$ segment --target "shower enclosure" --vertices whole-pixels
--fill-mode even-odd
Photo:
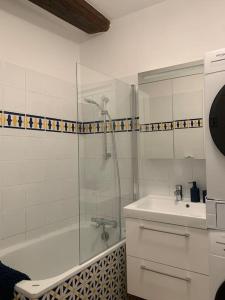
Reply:
[[[4,99],[0,103],[0,139],[1,143],[0,170],[0,221],[1,225],[0,236],[0,261],[29,275],[35,282],[24,283],[22,290],[35,294],[33,288],[44,290],[52,285],[52,280],[48,279],[57,276],[57,282],[62,280],[60,276],[66,272],[72,272],[80,266],[125,238],[123,207],[134,200],[137,170],[136,143],[137,118],[135,114],[134,88],[123,82],[78,64],[76,68],[76,81],[62,78],[58,78],[6,62],[0,61],[0,94]],[[39,281],[44,279],[40,286]]]
[[[132,147],[132,140],[135,134],[135,117],[132,104],[134,92],[128,84],[92,70],[82,65],[77,65],[77,72],[78,102],[78,119],[82,126],[82,134],[79,135],[79,179],[80,191],[79,195],[80,199],[79,203],[80,211],[80,233],[79,237],[80,257],[80,263],[87,260],[118,242],[125,237],[125,232],[122,208],[126,205],[134,200],[134,179],[133,175],[134,165],[134,153]]]

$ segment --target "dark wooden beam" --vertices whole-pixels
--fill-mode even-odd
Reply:
[[[84,0],[27,0],[37,5],[60,18],[69,23],[90,34],[96,34],[94,33],[104,32],[108,30],[110,26],[110,21],[106,18],[98,11],[87,2]]]

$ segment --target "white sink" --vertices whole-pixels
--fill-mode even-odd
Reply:
[[[149,195],[125,207],[124,210],[125,217],[135,218],[166,223],[206,229],[206,209],[205,204],[201,203],[195,203],[183,201],[176,202],[174,198],[170,197],[161,197],[157,196]]]

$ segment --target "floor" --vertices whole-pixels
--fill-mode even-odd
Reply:
[[[143,299],[135,296],[129,295],[128,295],[128,300],[145,300]]]

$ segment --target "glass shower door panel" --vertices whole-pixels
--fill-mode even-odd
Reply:
[[[121,221],[123,195],[127,194],[132,195],[131,170],[131,157],[124,153],[123,145],[123,138],[121,134],[127,134],[127,141],[129,141],[128,135],[130,134],[129,129],[128,111],[130,108],[130,86],[108,77],[79,64],[77,69],[78,81],[78,113],[81,124],[81,134],[79,134],[79,161],[80,183],[80,262],[85,261],[108,248],[121,240]],[[124,109],[126,102],[129,109]]]

